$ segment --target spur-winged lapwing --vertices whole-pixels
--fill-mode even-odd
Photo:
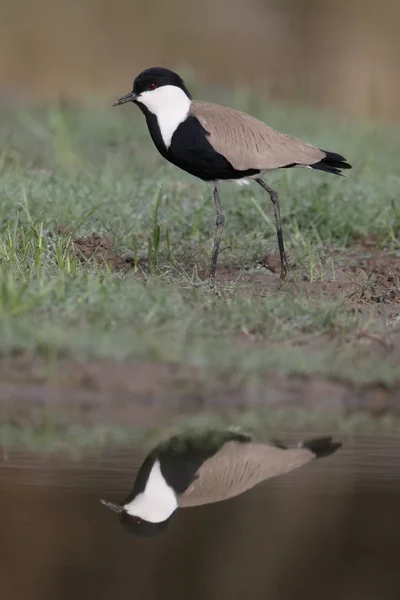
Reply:
[[[216,231],[211,263],[210,280],[214,281],[220,242],[225,220],[217,186],[220,181],[231,180],[241,183],[253,179],[267,191],[273,203],[281,262],[281,277],[286,278],[288,268],[282,234],[278,193],[267,185],[259,175],[279,168],[306,167],[340,175],[342,169],[352,168],[340,154],[325,151],[288,135],[278,132],[255,118],[242,112],[216,104],[198,101],[193,101],[181,77],[173,71],[163,68],[150,68],[138,75],[133,83],[133,91],[115,101],[114,106],[130,102],[136,103],[145,115],[151,137],[161,155],[175,165],[212,185],[217,216],[216,221]]]
[[[104,505],[118,513],[122,524],[131,533],[141,536],[151,536],[165,530],[173,513],[180,507],[187,507],[222,501],[238,495],[253,487],[265,479],[286,473],[303,465],[314,459],[329,456],[343,445],[339,442],[333,442],[331,437],[321,437],[302,442],[297,448],[288,448],[280,442],[268,444],[253,442],[250,436],[232,431],[210,431],[197,435],[184,434],[175,436],[157,446],[147,457],[140,468],[131,492],[120,505],[104,500],[100,500]]]

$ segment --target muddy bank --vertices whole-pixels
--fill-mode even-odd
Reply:
[[[31,426],[40,428],[48,420],[59,426],[75,423],[85,426],[108,425],[139,428],[151,427],[199,414],[211,412],[217,415],[243,414],[249,412],[266,411],[271,419],[283,420],[289,424],[300,416],[311,424],[329,418],[344,422],[358,414],[367,416],[372,423],[388,416],[400,419],[400,382],[388,388],[380,384],[358,385],[318,376],[306,377],[270,374],[266,380],[255,385],[238,384],[220,376],[209,380],[194,369],[149,363],[122,364],[111,361],[94,361],[83,364],[66,359],[60,360],[55,371],[51,372],[42,358],[26,355],[0,361],[0,406],[4,417],[3,422],[19,427]]]

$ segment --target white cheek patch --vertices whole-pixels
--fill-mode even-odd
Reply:
[[[130,503],[124,506],[125,510],[132,516],[136,516],[150,522],[156,523],[164,521],[169,518],[178,506],[176,496],[173,490],[167,483],[162,475],[159,461],[157,460],[153,466],[144,491],[136,496]]]
[[[146,106],[149,111],[156,116],[162,138],[167,149],[170,146],[172,137],[177,128],[187,117],[189,112],[191,101],[183,91],[179,87],[168,85],[149,91],[145,91],[136,99],[141,103]]]

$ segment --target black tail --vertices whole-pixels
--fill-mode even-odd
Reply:
[[[338,175],[342,175],[341,170],[344,169],[350,169],[352,168],[350,164],[346,162],[346,159],[342,155],[332,152],[328,152],[323,150],[323,152],[326,152],[326,156],[322,160],[317,163],[310,165],[312,169],[319,170]]]
[[[332,454],[342,446],[342,442],[333,442],[331,436],[327,437],[315,438],[302,442],[302,447],[308,449],[314,454],[316,459],[328,456]]]

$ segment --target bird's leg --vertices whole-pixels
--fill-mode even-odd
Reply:
[[[225,218],[223,212],[222,205],[220,199],[218,190],[216,184],[213,184],[213,196],[215,204],[216,212],[216,230],[214,244],[212,254],[210,272],[210,283],[213,284],[215,280],[216,269],[220,243],[224,226]]]
[[[286,279],[288,274],[288,264],[284,247],[281,224],[280,212],[279,197],[277,192],[271,188],[260,178],[255,178],[255,180],[263,189],[267,191],[269,195],[274,207],[274,211],[276,226],[276,230],[277,234],[281,265],[281,279]]]

